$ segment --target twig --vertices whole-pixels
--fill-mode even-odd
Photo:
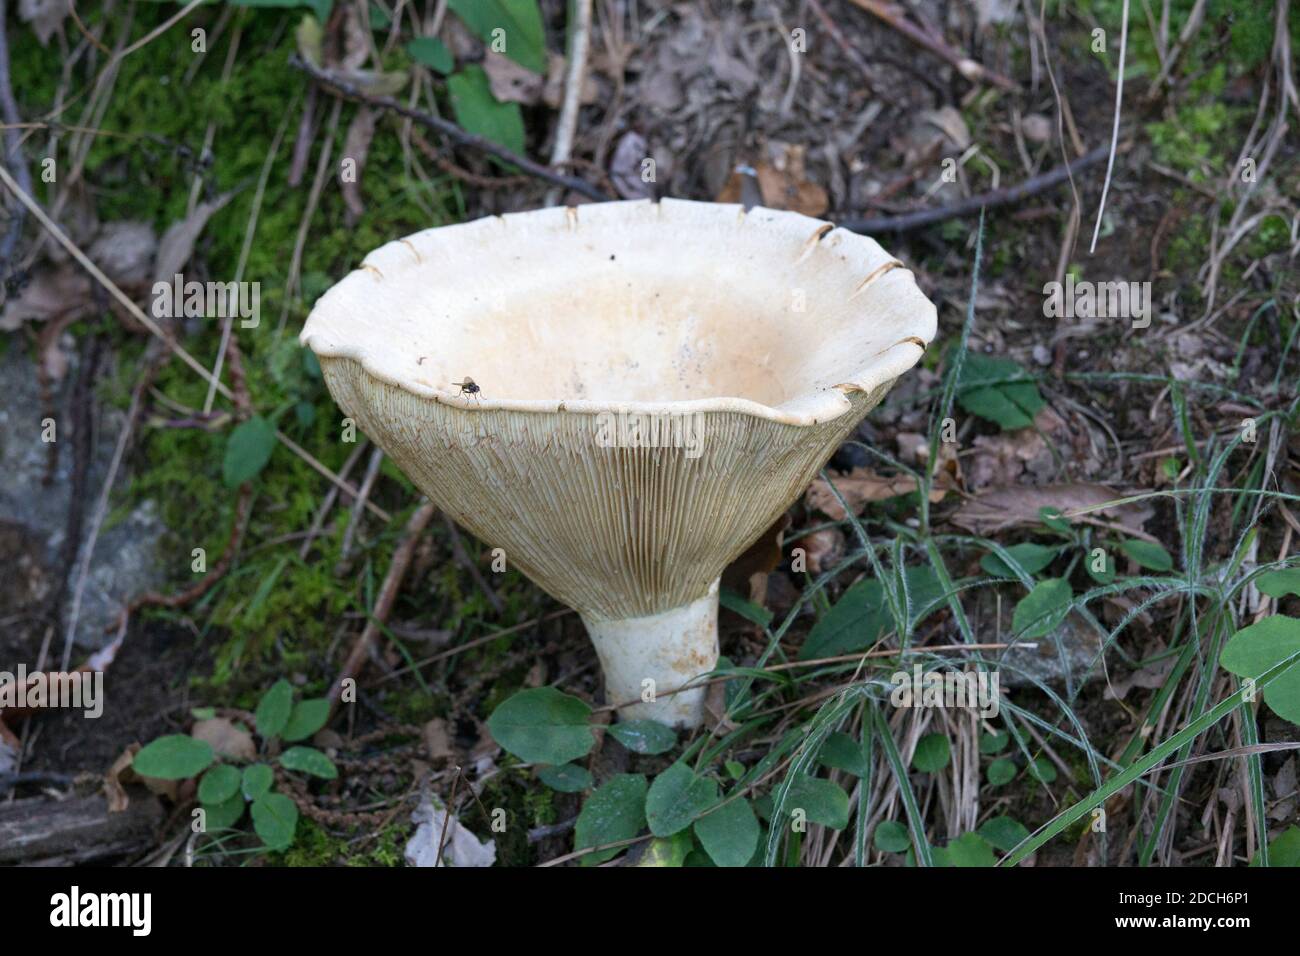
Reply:
[[[20,117],[11,85],[9,52],[6,29],[7,2],[0,0],[0,109],[6,125],[4,133],[5,149],[5,164],[12,167],[17,175],[17,180],[25,192],[31,192],[32,186],[29,170],[21,151]],[[14,211],[7,230],[0,242],[0,279],[7,273],[9,264],[21,235],[26,216],[26,209],[20,204]]]
[[[850,0],[853,4],[870,13],[912,41],[940,57],[954,67],[963,77],[972,82],[986,81],[1006,90],[1013,91],[1019,88],[1014,81],[1002,75],[987,69],[975,61],[965,56],[898,15],[897,8],[877,0]]]
[[[588,43],[592,13],[592,0],[572,0],[570,8],[573,14],[568,67],[566,75],[564,98],[557,124],[555,138],[550,158],[551,167],[560,167],[569,160],[581,105],[581,91],[585,78]],[[558,203],[562,196],[562,190],[557,186],[547,192],[545,205],[552,206]]]
[[[413,513],[406,526],[403,540],[395,550],[378,598],[371,611],[370,618],[351,650],[328,695],[331,717],[335,713],[342,694],[344,682],[359,675],[373,641],[392,610],[397,594],[404,579],[420,536],[438,511],[432,502],[426,502]]]
[[[870,68],[860,52],[846,38],[836,22],[829,15],[819,0],[809,0],[809,5],[818,19],[834,41],[862,75],[866,83],[867,92],[873,92],[873,83]]]
[[[982,209],[1012,204],[1056,186],[1077,172],[1100,161],[1111,151],[1108,145],[1096,148],[1068,164],[1010,186],[984,193],[944,206],[889,217],[849,220],[838,223],[842,228],[858,233],[904,232],[951,219],[977,214]]]
[[[1118,148],[1119,132],[1123,91],[1127,35],[1127,25],[1129,13],[1129,0],[1123,0],[1122,10],[1121,43],[1118,63],[1117,84],[1112,135],[1106,172],[1093,235],[1089,252],[1094,253],[1099,234],[1112,175],[1115,155]]]
[[[409,107],[390,97],[372,96],[363,92],[350,83],[293,55],[289,60],[290,65],[309,75],[317,82],[349,98],[377,108],[391,111],[425,125],[459,145],[479,150],[515,166],[538,179],[575,192],[597,201],[616,198],[579,177],[560,174],[532,160],[476,134],[470,133],[451,122],[426,112]]]

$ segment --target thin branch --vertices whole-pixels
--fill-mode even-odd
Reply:
[[[838,224],[845,230],[861,233],[905,232],[951,219],[977,214],[981,209],[1013,204],[1054,187],[1063,182],[1079,171],[1098,162],[1110,152],[1110,147],[1102,146],[1094,149],[1067,165],[1059,166],[1048,172],[1032,177],[1012,186],[986,192],[949,205],[892,216],[867,219],[846,220]]]
[[[290,65],[308,75],[317,82],[349,98],[376,108],[391,111],[420,123],[460,145],[481,151],[513,165],[531,176],[598,201],[609,200],[615,197],[583,179],[558,173],[553,170],[481,136],[468,132],[452,122],[423,111],[409,107],[390,97],[374,96],[365,93],[347,81],[294,55],[289,58]]]

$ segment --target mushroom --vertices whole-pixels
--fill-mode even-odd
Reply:
[[[705,690],[700,679],[716,667],[719,580],[722,570],[782,514],[896,379],[916,363],[936,331],[936,310],[905,269],[873,240],[792,212],[677,200],[642,200],[546,209],[430,229],[382,246],[317,301],[300,338],[315,352],[334,400],[446,514],[494,548],[543,589],[580,613],[603,667],[606,697],[624,719],[647,718],[686,728],[701,723]]]

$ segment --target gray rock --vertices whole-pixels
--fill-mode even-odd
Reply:
[[[55,388],[54,400],[58,462],[51,484],[44,484],[49,448],[42,438],[43,410],[34,362],[18,341],[11,340],[0,359],[0,516],[0,568],[15,570],[0,588],[0,616],[19,615],[18,627],[45,629],[49,625],[48,604],[58,590],[71,501],[74,459],[71,396],[79,359],[72,348],[68,373]],[[165,529],[153,501],[140,502],[110,527],[103,527],[95,543],[77,617],[75,640],[82,648],[99,649],[112,637],[104,631],[115,622],[124,603],[140,592],[161,587],[166,577],[157,558],[157,544]],[[96,406],[88,418],[93,433],[83,506],[82,549],[91,530],[95,510],[125,417],[124,411]],[[73,564],[65,594],[61,631],[51,643],[51,653],[60,657],[76,585],[77,563]],[[27,645],[12,636],[2,644],[6,657]],[[120,489],[129,477],[120,467],[114,483]],[[101,362],[101,375],[113,357],[106,354]],[[120,499],[110,499],[110,514]]]

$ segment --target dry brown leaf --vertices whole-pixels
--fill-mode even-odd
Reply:
[[[256,758],[257,752],[252,735],[238,727],[229,719],[217,717],[196,721],[191,732],[193,738],[207,742],[220,755],[236,761],[250,761]]]
[[[829,207],[829,198],[825,189],[815,183],[800,181],[768,164],[760,162],[754,168],[764,206],[774,209],[794,211],[814,218],[823,215]],[[736,203],[741,201],[744,174],[734,170],[717,197],[719,203]]]
[[[751,602],[761,606],[765,604],[767,577],[783,560],[783,538],[791,523],[790,515],[786,511],[768,528],[722,573],[722,585],[747,597]]]
[[[964,502],[951,518],[952,523],[975,534],[988,535],[1014,527],[1037,526],[1041,524],[1040,509],[1048,507],[1067,513],[1074,509],[1093,507],[1122,497],[1120,493],[1101,484],[1087,483],[1069,483],[1053,485],[1000,487],[980,494]],[[1113,522],[1138,531],[1153,512],[1144,504],[1127,504],[1089,513],[1089,517]]]
[[[515,102],[526,105],[534,105],[540,100],[546,82],[546,78],[520,65],[504,55],[488,50],[481,65],[487,75],[492,96],[499,102]]]
[[[142,748],[138,742],[128,746],[113,763],[104,777],[104,791],[110,813],[124,812],[129,806],[129,799],[124,785],[140,779],[131,766],[135,756]]]
[[[22,21],[30,23],[38,41],[45,47],[68,13],[71,5],[71,0],[20,0],[18,7],[18,15]]]
[[[882,476],[868,468],[857,468],[848,474],[834,478],[834,484],[855,515],[861,513],[869,503],[880,501],[917,491],[917,481],[909,475]],[[808,507],[821,512],[834,520],[844,520],[847,516],[834,492],[824,479],[818,477],[808,488],[805,498]],[[943,477],[946,473],[942,470],[937,473],[937,480],[931,490],[929,499],[933,502],[940,502],[947,493],[947,480]]]
[[[628,131],[620,138],[611,158],[609,166],[610,179],[616,190],[623,199],[633,199],[654,198],[654,188],[652,183],[643,178],[643,163],[649,156],[648,146],[644,138],[636,131]]]
[[[227,204],[234,195],[233,190],[213,200],[199,203],[192,214],[168,227],[159,242],[153,272],[155,281],[171,282],[174,276],[179,273],[192,256],[195,242],[210,218]]]
[[[446,721],[441,718],[433,718],[424,725],[422,733],[427,755],[434,760],[449,758],[455,755]]]
[[[804,548],[806,559],[806,567],[809,574],[816,576],[835,566],[845,553],[845,537],[838,528],[830,527],[821,529],[800,539],[797,546]]]
[[[376,126],[375,112],[363,105],[353,117],[346,134],[342,155],[343,160],[351,160],[355,165],[352,175],[342,179],[340,186],[346,208],[345,219],[347,225],[354,226],[364,214],[365,210],[360,191],[360,182]]]

